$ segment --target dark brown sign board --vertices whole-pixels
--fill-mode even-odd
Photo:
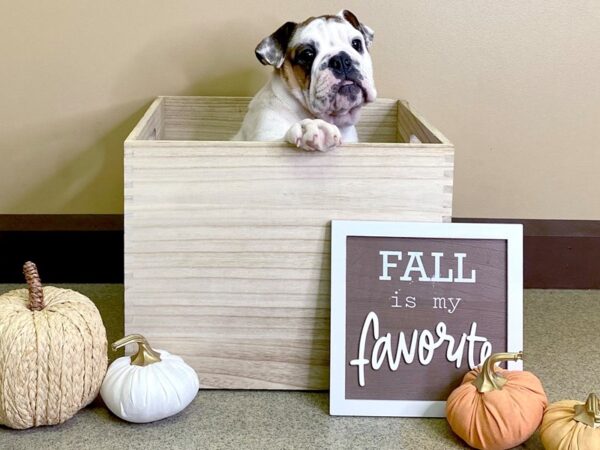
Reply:
[[[332,221],[331,338],[330,414],[338,415],[444,417],[445,400],[467,371],[477,366],[493,352],[522,351],[522,226],[512,224],[455,224],[348,221]],[[510,370],[522,370],[521,362],[509,363]]]

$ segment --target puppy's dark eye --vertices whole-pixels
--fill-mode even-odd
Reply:
[[[312,48],[307,48],[298,53],[296,57],[296,62],[300,64],[308,64],[312,62],[315,57],[315,52]]]
[[[352,41],[352,46],[357,52],[362,53],[363,49],[362,42],[361,40],[357,38]]]

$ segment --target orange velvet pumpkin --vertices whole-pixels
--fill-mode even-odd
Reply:
[[[482,367],[474,369],[465,375],[460,386],[451,393],[447,401],[446,408],[447,419],[453,431],[471,446],[478,449],[497,450],[512,448],[526,441],[540,425],[547,402],[547,398],[539,379],[528,371],[508,371],[494,367],[497,362],[522,359],[522,352],[494,354],[487,358]]]

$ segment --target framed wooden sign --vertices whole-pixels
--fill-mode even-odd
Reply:
[[[337,415],[399,416],[444,417],[445,400],[467,371],[481,363],[491,352],[522,351],[522,225],[411,223],[345,221],[332,221],[332,230],[330,414]],[[508,364],[510,370],[522,370],[521,361]]]

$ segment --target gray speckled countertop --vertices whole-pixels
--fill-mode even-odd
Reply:
[[[328,397],[326,393],[314,393],[271,391],[201,391],[191,406],[176,416],[156,423],[140,425],[126,423],[111,415],[98,401],[62,425],[21,431],[15,431],[0,427],[0,449],[24,449],[194,449],[198,448],[247,449],[275,448],[280,449],[360,448],[387,449],[439,449],[466,448],[451,432],[444,419],[329,417],[328,412]],[[600,392],[600,378],[593,366],[600,362],[600,346],[596,345],[600,320],[600,291],[528,290],[525,294],[525,366],[541,378],[550,401],[571,398],[584,400],[590,391]],[[99,305],[110,335],[118,335],[122,327],[122,286],[81,286],[73,286],[93,298],[100,289],[106,305]],[[537,433],[520,448],[542,449]],[[8,286],[0,286],[0,292],[7,290]]]

